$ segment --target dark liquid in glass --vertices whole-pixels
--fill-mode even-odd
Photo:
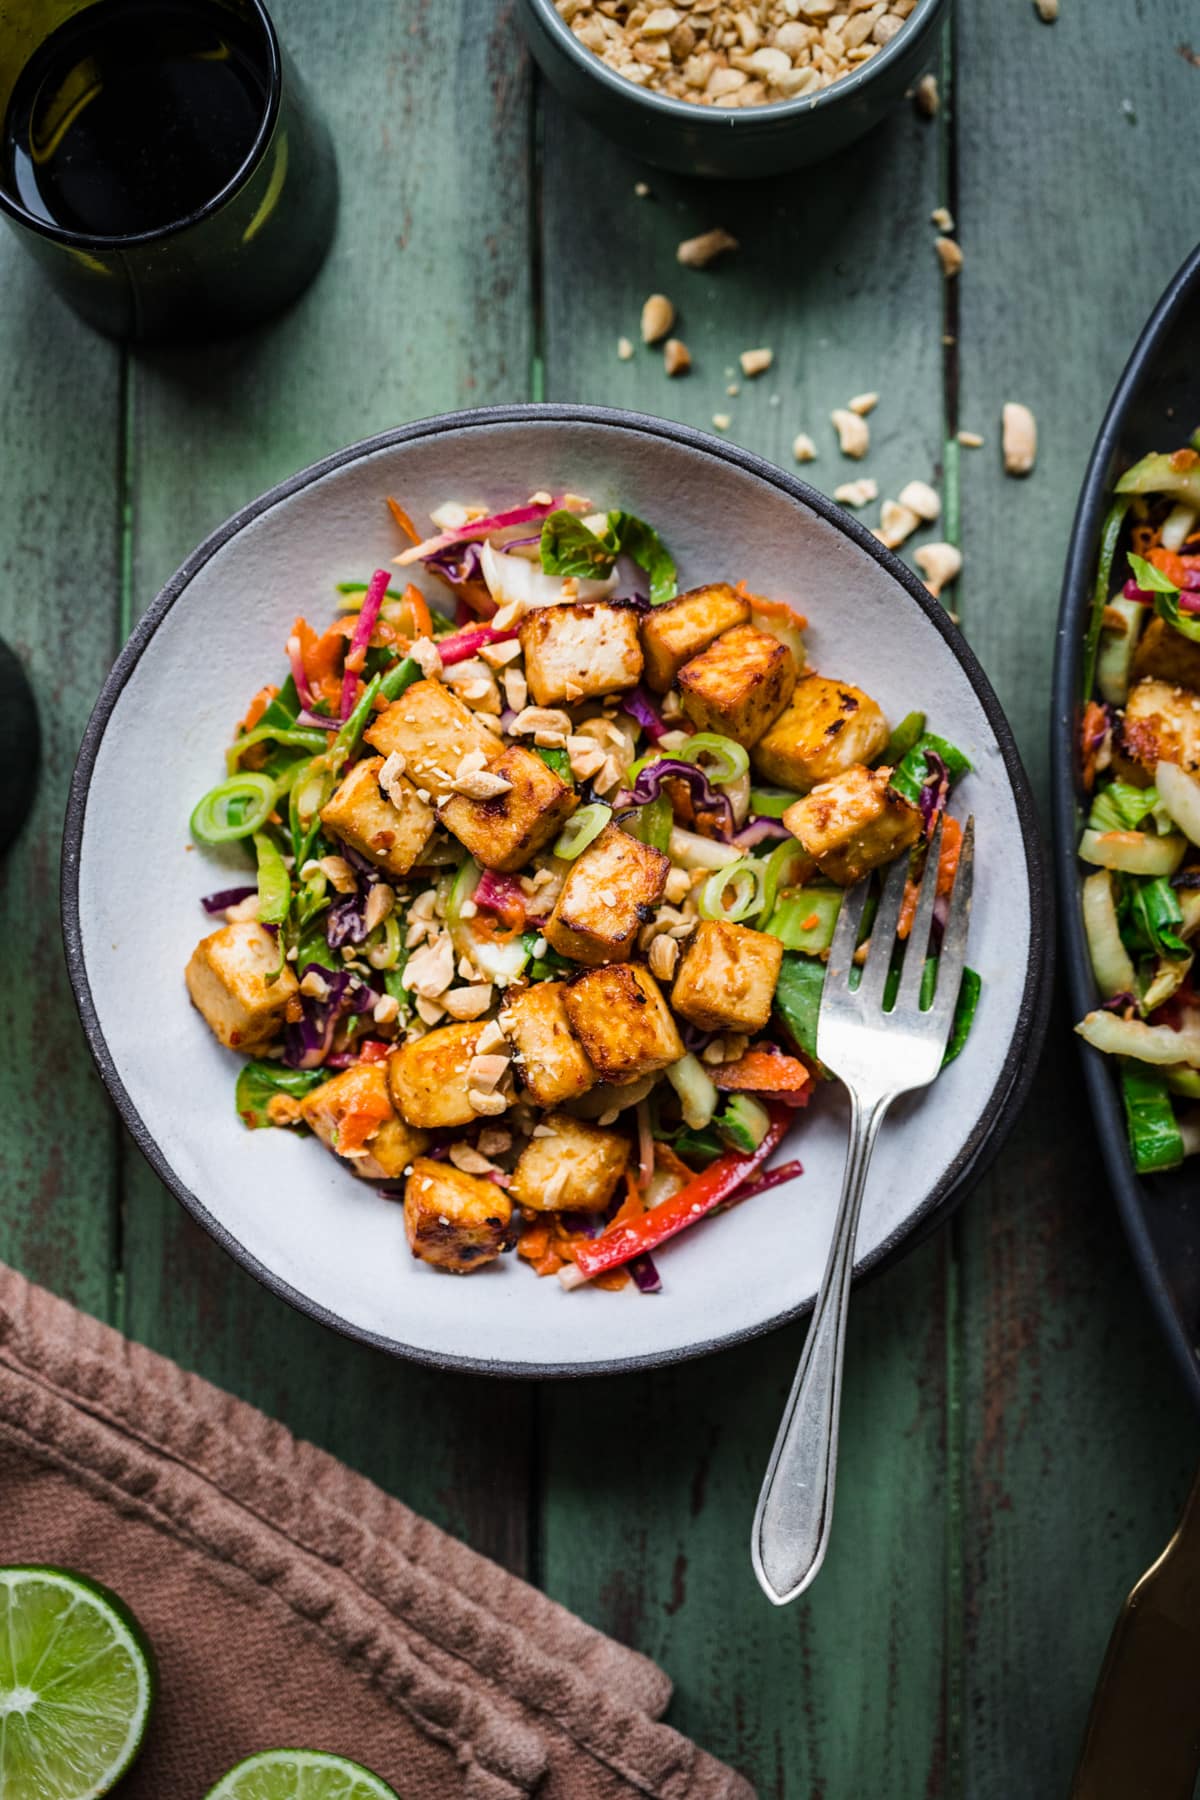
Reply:
[[[268,105],[268,73],[262,65],[262,46],[234,14],[197,0],[99,0],[49,35],[20,74],[7,111],[0,155],[0,178],[32,215],[60,228],[92,237],[132,237],[176,224],[211,202],[235,177],[252,151]]]

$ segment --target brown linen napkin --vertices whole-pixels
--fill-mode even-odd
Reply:
[[[653,1662],[617,1644],[264,1415],[135,1344],[0,1265],[0,1562],[51,1562],[84,1571],[118,1591],[139,1615],[158,1653],[161,1689],[145,1752],[120,1792],[130,1800],[197,1800],[228,1766],[258,1748],[295,1744],[338,1752],[373,1767],[406,1800],[520,1800],[613,1800],[636,1794],[671,1800],[754,1800],[748,1782],[660,1722],[671,1684]]]

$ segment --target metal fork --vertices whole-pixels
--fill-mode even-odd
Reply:
[[[847,1087],[852,1107],[842,1194],[830,1250],[806,1341],[757,1506],[752,1537],[752,1562],[759,1582],[770,1600],[780,1606],[800,1595],[816,1577],[826,1555],[832,1520],[845,1331],[858,1220],[871,1156],[882,1119],[896,1096],[932,1083],[941,1066],[951,1029],[964,966],[971,906],[974,821],[966,824],[939,957],[936,992],[928,1010],[921,1010],[920,995],[935,901],[943,826],[939,816],[930,844],[894,1006],[885,1012],[884,1000],[909,867],[909,857],[898,857],[885,878],[859,986],[851,988],[849,980],[870,885],[869,877],[846,892],[831,945],[818,1018],[817,1055]]]

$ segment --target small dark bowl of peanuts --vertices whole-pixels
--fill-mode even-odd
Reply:
[[[949,0],[669,0],[518,0],[534,56],[546,77],[578,112],[650,163],[687,174],[748,179],[820,161],[864,134],[923,76],[936,54],[936,30]]]

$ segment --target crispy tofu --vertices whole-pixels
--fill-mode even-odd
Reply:
[[[508,999],[498,1021],[514,1051],[515,1072],[528,1095],[538,1106],[551,1107],[581,1096],[597,1082],[596,1072],[572,1030],[564,1002],[565,985],[561,982],[545,981],[536,983]]]
[[[530,693],[538,706],[557,706],[624,690],[635,686],[642,675],[643,661],[636,607],[624,602],[595,601],[539,607],[525,614],[519,634]]]
[[[790,700],[797,678],[796,660],[791,650],[772,635],[748,625],[740,625],[722,634],[705,650],[684,664],[678,675],[684,713],[701,729],[728,735],[748,747],[756,744]]]
[[[558,953],[590,966],[623,959],[630,955],[639,931],[661,899],[671,863],[666,854],[643,844],[610,822],[572,865],[543,933]]]
[[[689,1021],[704,1030],[749,1033],[763,1028],[768,1023],[783,954],[782,941],[768,934],[737,923],[721,921],[702,921],[691,939],[676,976],[672,996],[672,1007]]]
[[[622,1136],[562,1112],[552,1112],[543,1120],[517,1162],[510,1189],[511,1197],[520,1205],[539,1211],[605,1211],[630,1158],[630,1143]]]
[[[468,1098],[470,1086],[469,1070],[484,1024],[483,1020],[441,1026],[398,1048],[388,1060],[388,1076],[391,1095],[396,1109],[408,1124],[424,1129],[455,1127],[477,1122],[477,1115]]]
[[[612,1084],[627,1084],[678,1061],[686,1053],[673,1016],[654,977],[642,966],[619,963],[589,970],[573,978],[566,986],[564,999],[570,1023],[601,1079]]]
[[[1186,637],[1165,620],[1155,616],[1147,624],[1134,654],[1133,669],[1135,679],[1150,677],[1200,691],[1200,644]]]
[[[915,845],[921,829],[920,811],[889,786],[892,771],[885,767],[872,771],[858,765],[817,785],[805,798],[794,803],[783,815],[783,821],[826,876],[843,886],[851,886],[875,868]]]
[[[269,983],[267,978],[280,968],[280,947],[276,938],[257,922],[231,923],[200,941],[186,967],[185,978],[193,1002],[223,1046],[250,1054],[263,1048],[283,1029],[288,1001],[298,993],[298,983],[290,965],[285,961],[277,979]]]
[[[1158,761],[1172,762],[1189,773],[1200,772],[1200,695],[1186,687],[1150,677],[1138,681],[1130,692],[1114,747],[1114,763],[1119,774],[1144,786],[1151,780]]]
[[[395,876],[404,876],[419,861],[436,824],[434,811],[419,798],[415,785],[404,776],[392,788],[402,796],[399,807],[381,789],[377,778],[385,763],[382,757],[367,757],[355,764],[322,810],[320,818],[325,829]]]
[[[754,748],[753,759],[756,769],[769,780],[802,793],[856,764],[870,764],[878,758],[889,739],[889,726],[880,706],[863,691],[849,684],[814,674],[799,679],[788,708],[775,720]]]
[[[492,1181],[464,1173],[450,1164],[421,1157],[414,1162],[405,1188],[404,1207],[406,1233],[413,1256],[449,1272],[465,1274],[492,1261],[515,1241],[513,1207],[506,1191]]]
[[[420,788],[440,800],[448,795],[460,763],[469,752],[481,752],[489,765],[502,753],[501,741],[478,720],[465,703],[436,680],[421,680],[409,688],[376,719],[364,734],[366,742],[385,756],[395,753],[404,757],[407,776]]]
[[[394,1180],[403,1175],[408,1165],[427,1148],[428,1138],[398,1117],[392,1103],[384,1063],[357,1063],[309,1092],[301,1103],[301,1117],[318,1138],[363,1178]]]
[[[750,602],[726,582],[691,590],[662,605],[651,608],[641,621],[641,635],[645,661],[645,679],[652,690],[663,694],[672,686],[681,666],[707,648],[721,633],[750,620]]]
[[[480,799],[453,793],[439,805],[438,817],[484,867],[509,874],[522,868],[538,850],[554,839],[578,802],[574,789],[529,750],[513,744],[491,766],[490,773],[512,783],[508,792]]]

